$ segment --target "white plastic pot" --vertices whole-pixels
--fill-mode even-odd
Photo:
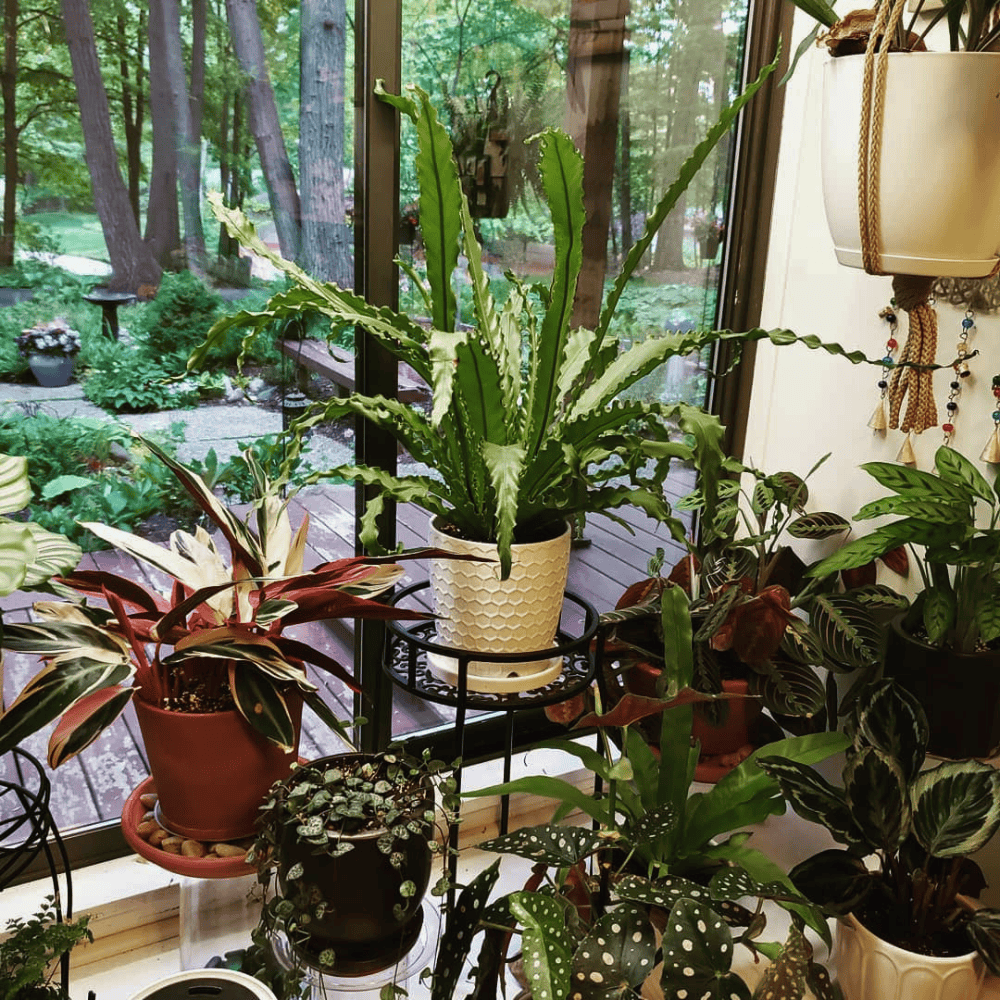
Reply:
[[[837,978],[846,1000],[974,1000],[979,994],[985,971],[984,964],[976,952],[954,957],[938,957],[922,955],[902,949],[883,940],[863,926],[850,914],[837,923],[834,956]]]
[[[431,560],[430,581],[435,613],[442,617],[437,623],[437,641],[444,645],[475,652],[502,653],[535,652],[552,648],[559,622],[568,573],[571,533],[569,525],[559,537],[538,543],[514,544],[511,576],[502,582],[496,544],[462,540],[441,530],[439,518],[428,528],[431,546],[462,554],[474,554],[490,561],[479,562],[444,559]],[[468,690],[499,693],[529,690],[548,684],[562,673],[562,656],[504,664],[473,660],[468,664]],[[458,659],[432,653],[428,656],[432,672],[450,684],[458,682]]]
[[[205,1000],[210,997],[219,1000],[276,1000],[274,993],[262,983],[245,973],[219,969],[203,969],[174,973],[156,981],[134,995],[130,1000]]]
[[[887,72],[880,180],[882,268],[885,273],[980,278],[993,270],[1000,245],[1000,59],[1000,53],[891,53]],[[838,261],[846,266],[863,267],[858,214],[858,148],[864,56],[832,57],[825,67],[822,126],[822,169],[825,210]]]

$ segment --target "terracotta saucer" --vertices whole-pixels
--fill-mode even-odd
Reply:
[[[140,801],[141,796],[156,791],[152,777],[148,777],[131,794],[124,805],[121,821],[122,831],[129,846],[142,857],[176,874],[199,878],[232,878],[254,873],[254,868],[246,863],[244,857],[230,858],[196,858],[168,853],[146,842],[137,832],[137,828],[147,810]]]

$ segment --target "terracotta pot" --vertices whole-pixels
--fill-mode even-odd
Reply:
[[[272,784],[288,776],[297,751],[285,752],[258,733],[236,710],[198,714],[163,710],[137,698],[133,701],[143,738],[150,769],[159,798],[163,826],[182,836],[203,841],[229,841],[251,835],[260,805]],[[302,699],[293,697],[287,700],[295,725],[295,742],[297,747],[302,708]]]
[[[479,562],[444,559],[431,560],[430,579],[435,613],[443,617],[436,624],[439,643],[463,650],[494,653],[526,653],[552,648],[562,609],[569,564],[571,530],[568,524],[558,537],[536,543],[514,544],[511,577],[501,582],[496,544],[466,541],[444,532],[440,517],[430,525],[429,539],[431,546],[462,554],[473,554],[490,561]],[[545,659],[510,662],[469,661],[467,689],[477,691],[515,692],[534,689],[548,684],[562,672],[562,656]],[[433,671],[448,683],[457,683],[458,659],[432,653],[428,658]]]
[[[929,730],[928,752],[936,756],[954,759],[989,758],[1000,752],[1000,652],[990,651],[968,654],[933,647],[910,636],[903,629],[901,616],[891,622],[886,653],[885,673],[896,680],[919,700],[928,718]]]
[[[984,964],[976,952],[954,957],[927,956],[905,950],[883,940],[863,926],[852,914],[837,922],[834,946],[836,977],[844,994],[844,1000],[974,1000],[979,994],[984,975]]]
[[[400,868],[393,867],[388,856],[378,849],[377,842],[385,832],[385,828],[342,836],[353,848],[339,858],[317,853],[312,845],[297,842],[293,825],[285,825],[285,835],[279,846],[279,877],[282,894],[294,900],[299,895],[308,900],[314,892],[329,905],[326,915],[309,921],[307,940],[295,947],[312,963],[326,948],[332,948],[338,958],[331,972],[361,975],[387,968],[412,947],[422,927],[422,901],[429,883],[432,856],[425,836],[413,835],[393,847],[403,858]],[[346,762],[364,760],[371,755],[350,753],[314,760],[309,766],[341,766]],[[393,910],[401,902],[400,885],[409,879],[417,886],[405,913],[398,917]],[[285,882],[285,874],[294,863],[303,865],[303,875],[292,882],[292,891]],[[428,781],[425,809],[434,809],[434,790]]]

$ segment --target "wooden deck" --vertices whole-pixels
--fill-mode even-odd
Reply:
[[[52,783],[52,811],[62,832],[119,818],[125,798],[148,774],[134,712],[131,707],[95,744],[48,776]],[[599,516],[587,523],[585,537],[590,544],[573,549],[568,588],[602,611],[612,608],[625,587],[646,575],[646,564],[658,546],[679,551],[666,532],[640,512],[629,509],[621,513],[635,532]],[[305,509],[311,518],[306,566],[354,554],[353,488],[349,486],[316,486],[302,492],[290,504],[293,524],[299,523]],[[290,633],[350,666],[353,654],[353,622],[332,621],[297,627]],[[447,720],[449,711],[396,689],[393,706],[393,731],[399,736]],[[167,579],[117,552],[107,551],[86,555],[80,568],[109,570],[167,589]],[[8,706],[38,667],[34,657],[7,652],[4,660],[3,701]],[[428,515],[409,505],[398,510],[398,539],[408,548],[425,544]],[[335,750],[337,742],[307,710],[303,723],[301,753],[308,758]],[[346,719],[353,715],[351,692],[325,675],[313,676],[330,704]],[[27,621],[32,602],[45,596],[18,592],[0,600],[6,622]],[[25,740],[23,747],[44,762],[48,731]],[[691,475],[681,470],[672,475],[671,492],[678,497],[691,490]],[[410,583],[426,576],[423,563],[409,563]],[[11,767],[9,754],[0,760],[0,780],[18,780],[3,771]]]

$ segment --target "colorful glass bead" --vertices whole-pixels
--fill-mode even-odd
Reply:
[[[995,375],[992,379],[992,386],[1000,386],[1000,375]]]
[[[946,408],[950,411],[954,411],[958,409],[958,405],[953,401],[947,401]]]
[[[974,321],[969,317],[965,317],[962,321],[962,328],[968,330],[974,325]]]
[[[892,367],[895,363],[894,359],[891,356],[887,355],[882,359],[882,364],[887,367]]]
[[[954,426],[950,423],[943,423],[942,426],[942,431],[946,434],[950,434],[954,432]]]
[[[890,351],[895,350],[898,346],[898,341],[891,337],[887,342],[887,347]]]
[[[950,387],[952,390],[956,390],[960,388],[960,383],[957,381],[953,381],[950,383]]]
[[[877,386],[880,389],[886,389],[888,386],[888,382],[884,379],[878,381]]]

